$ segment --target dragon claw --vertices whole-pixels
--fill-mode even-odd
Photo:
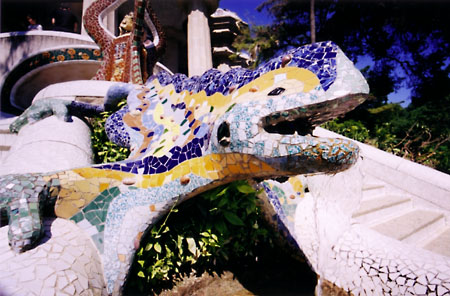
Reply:
[[[27,174],[23,175],[9,175],[0,177],[0,210],[5,211],[8,217],[9,230],[8,231],[8,239],[11,247],[15,252],[19,253],[29,249],[38,242],[41,237],[43,232],[42,221],[42,212],[46,198],[48,197],[48,184],[38,175]]]

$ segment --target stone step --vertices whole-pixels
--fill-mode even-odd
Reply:
[[[11,147],[16,140],[18,135],[14,133],[10,133],[9,129],[9,125],[11,120],[1,120],[0,123],[0,164],[2,159],[6,154],[7,154],[11,148]]]
[[[0,145],[6,145],[11,146],[11,145],[15,140],[17,136],[18,135],[14,133],[10,133],[9,130],[4,130],[0,128]]]
[[[17,135],[15,134],[3,134],[1,130],[0,131],[0,164],[2,163],[2,159],[8,154],[11,148],[17,137]]]
[[[385,186],[383,183],[373,182],[364,183],[362,189],[362,200],[370,199],[375,197],[380,196],[385,194]]]
[[[384,195],[386,191],[385,182],[382,181],[366,173],[365,175],[364,173],[362,192],[362,199],[368,199],[379,196]]]
[[[390,217],[397,216],[399,212],[406,212],[412,208],[412,203],[410,198],[403,197],[399,196],[380,196],[377,197],[361,201],[360,207],[357,211],[353,213],[352,217],[360,223],[367,224],[368,226],[379,223],[380,220],[385,220]]]
[[[422,241],[429,237],[429,234],[434,232],[439,229],[445,226],[445,216],[441,213],[433,211],[421,209],[415,209],[390,219],[389,220],[373,226],[371,228],[380,233],[398,240],[420,246]]]
[[[438,233],[438,235],[433,238],[427,243],[423,246],[425,250],[426,249],[433,252],[450,257],[450,227],[446,226]]]
[[[16,120],[17,117],[11,117],[7,118],[1,118],[0,121],[0,127],[4,125],[10,126],[8,125],[13,122],[15,120]]]

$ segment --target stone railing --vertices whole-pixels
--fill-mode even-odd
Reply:
[[[438,208],[445,211],[450,212],[450,175],[438,171],[423,165],[418,164],[386,152],[369,145],[357,142],[361,150],[361,154],[363,158],[363,168],[364,172],[394,187],[402,190],[412,195],[419,203]],[[346,138],[343,136],[322,128],[316,128],[314,132],[315,136],[335,138]]]

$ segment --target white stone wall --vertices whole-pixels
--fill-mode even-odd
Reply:
[[[450,175],[438,171],[423,165],[418,164],[413,162],[383,151],[372,146],[355,141],[361,149],[361,154],[363,158],[362,170],[368,174],[390,184],[393,188],[397,188],[409,193],[415,198],[416,202],[443,210],[450,214]],[[343,136],[322,128],[317,128],[313,131],[315,136],[335,138],[346,138]]]

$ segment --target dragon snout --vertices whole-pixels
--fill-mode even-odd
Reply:
[[[356,144],[349,140],[343,139],[339,139],[319,138],[311,136],[302,136],[295,134],[292,136],[284,136],[278,145],[276,154],[266,158],[264,160],[280,170],[296,174],[325,173],[335,173],[347,169],[356,162],[359,154],[359,148]]]

